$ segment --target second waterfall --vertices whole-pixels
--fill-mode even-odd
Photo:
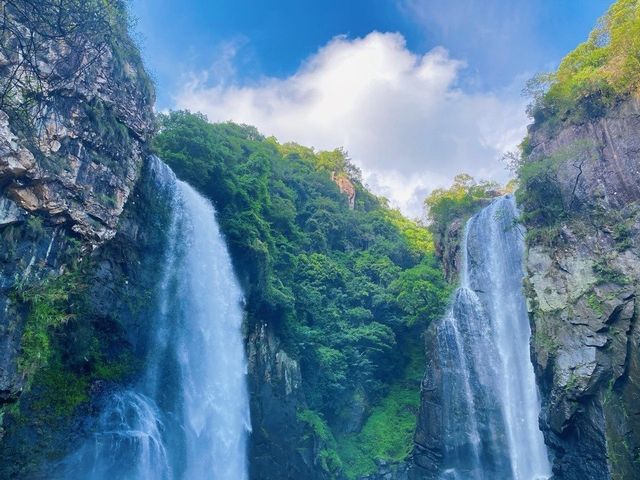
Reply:
[[[439,324],[436,335],[442,386],[443,479],[468,480],[500,479],[527,480],[550,478],[550,467],[538,419],[540,408],[529,346],[530,334],[526,305],[522,290],[523,235],[516,222],[517,214],[514,199],[502,196],[469,220],[461,243],[462,255],[460,286],[456,292],[450,312]]]
[[[246,442],[250,426],[246,373],[247,369],[242,336],[243,296],[235,276],[224,239],[219,230],[212,205],[187,184],[176,179],[172,171],[157,158],[150,158],[149,167],[159,197],[167,199],[170,217],[163,264],[158,266],[159,282],[155,297],[153,331],[147,333],[147,360],[143,377],[127,390],[113,392],[106,400],[92,437],[86,441],[84,446],[67,460],[66,479],[112,480],[116,479],[139,480],[246,480],[248,476]]]

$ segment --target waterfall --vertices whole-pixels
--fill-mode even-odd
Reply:
[[[529,345],[531,335],[525,301],[522,290],[524,241],[521,229],[516,223],[517,211],[513,197],[500,197],[468,221],[462,241],[462,257],[461,283],[455,294],[451,309],[438,327],[437,336],[439,354],[442,371],[444,444],[443,479],[476,480],[498,479],[531,480],[550,478],[551,472],[543,437],[538,425],[540,406]]]
[[[216,221],[213,206],[187,184],[176,179],[170,169],[158,159],[152,158],[150,168],[159,192],[170,199],[171,218],[164,261],[159,267],[160,282],[156,294],[156,309],[150,339],[144,377],[130,390],[115,392],[108,398],[97,422],[94,435],[67,461],[66,479],[123,480],[246,480],[248,476],[246,445],[250,424],[246,375],[247,369],[241,328],[243,319],[243,296],[233,271],[230,257]]]

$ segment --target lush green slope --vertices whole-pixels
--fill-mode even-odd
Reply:
[[[530,82],[530,89],[535,100],[529,109],[538,127],[545,122],[552,127],[566,121],[578,121],[603,115],[616,101],[630,94],[637,94],[640,90],[640,58],[637,53],[640,49],[640,2],[636,0],[619,0],[613,4],[586,41],[564,58],[556,72],[537,76]]]
[[[375,429],[416,406],[420,380],[408,381],[403,373],[411,360],[422,355],[421,348],[414,348],[428,322],[440,315],[449,293],[434,257],[430,233],[387,207],[385,202],[369,193],[361,184],[359,173],[342,151],[320,152],[262,137],[254,128],[232,124],[209,124],[203,116],[177,111],[161,118],[161,130],[154,142],[155,151],[180,176],[213,200],[248,297],[249,323],[265,321],[274,326],[288,349],[301,363],[304,393],[309,408],[298,415],[327,445],[320,454],[326,470],[336,472],[344,465],[352,475],[353,456],[359,457],[358,474],[374,468],[373,457],[401,459],[410,445],[415,416],[409,415],[408,425],[392,439]],[[356,402],[374,412],[358,440],[362,451],[336,446],[333,435],[350,443],[357,432],[341,432]],[[347,199],[331,179],[331,174],[348,178],[357,191],[354,210],[349,208]]]

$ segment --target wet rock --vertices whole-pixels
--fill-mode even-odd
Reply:
[[[0,65],[0,85],[5,93],[0,110],[0,262],[0,405],[17,401],[26,380],[16,367],[25,315],[11,300],[11,294],[18,286],[23,289],[64,272],[69,262],[94,250],[116,235],[119,219],[138,179],[146,152],[145,142],[154,130],[153,109],[153,91],[136,50],[116,51],[116,42],[122,47],[132,43],[124,30],[112,31],[111,44],[103,45],[104,39],[85,34],[81,23],[75,36],[42,35],[30,18],[20,13],[20,1],[3,7]],[[19,35],[33,36],[33,58],[26,59],[20,45]],[[44,8],[46,3],[30,2],[25,8]],[[124,74],[120,67],[123,60],[131,65]],[[71,12],[61,10],[59,20],[64,19]],[[68,3],[46,4],[50,8]]]
[[[632,99],[618,105],[601,118],[565,127],[556,132],[533,129],[530,133],[533,148],[529,162],[554,155],[560,160],[557,177],[564,203],[569,209],[570,219],[561,226],[561,240],[553,247],[536,243],[529,245],[526,265],[528,273],[526,283],[533,334],[532,353],[542,398],[541,426],[554,458],[554,480],[577,480],[640,477],[640,416],[640,386],[638,382],[638,327],[636,298],[640,281],[640,252],[637,247],[640,236],[640,218],[638,206],[640,199],[640,103]]]
[[[445,277],[449,282],[454,282],[457,278],[461,264],[460,249],[460,242],[463,236],[465,223],[463,219],[456,219],[449,225],[443,238],[437,238],[435,243],[436,253],[440,259],[443,266]]]
[[[14,202],[8,198],[4,197],[0,197],[0,228],[5,225],[13,223],[19,222],[25,218],[25,212]]]
[[[314,464],[314,438],[304,438],[304,426],[298,421],[297,412],[305,407],[301,389],[302,379],[298,363],[282,349],[280,341],[267,324],[254,325],[247,337],[247,350],[252,423],[254,427],[250,440],[250,478],[258,480],[271,480],[307,478],[311,480],[323,478],[320,470]]]

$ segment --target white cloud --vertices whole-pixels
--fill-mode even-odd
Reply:
[[[487,93],[466,93],[455,86],[464,63],[450,57],[444,48],[436,48],[422,56],[409,52],[401,34],[373,32],[363,38],[336,37],[314,55],[293,75],[285,79],[263,78],[251,85],[240,85],[212,72],[192,76],[175,99],[176,107],[206,113],[211,121],[232,121],[254,125],[266,135],[274,135],[281,141],[293,141],[320,149],[346,148],[356,164],[362,168],[366,180],[375,191],[386,196],[407,214],[419,217],[423,198],[433,188],[448,185],[456,173],[466,172],[478,177],[505,180],[506,174],[499,160],[502,153],[514,147],[523,138],[526,121],[522,100],[518,95]]]

